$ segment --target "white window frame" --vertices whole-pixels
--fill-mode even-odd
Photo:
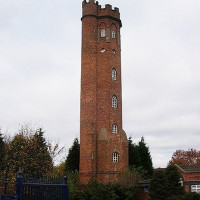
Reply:
[[[117,79],[117,72],[115,68],[112,68],[112,80],[116,81]]]
[[[113,95],[112,98],[112,108],[117,108],[117,99],[116,95]]]
[[[200,193],[200,185],[191,185],[191,192],[193,192]]]
[[[113,163],[118,163],[119,161],[119,154],[117,152],[113,152],[112,157]]]
[[[113,39],[117,36],[116,35],[115,31],[113,31],[111,32],[111,36]]]
[[[101,31],[101,37],[106,37],[106,31],[107,30],[103,29]]]
[[[113,124],[112,127],[112,132],[113,134],[117,134],[118,130],[118,125],[117,124]]]

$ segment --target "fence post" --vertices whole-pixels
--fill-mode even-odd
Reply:
[[[68,200],[69,198],[69,188],[67,182],[67,176],[64,176],[64,181],[66,186],[64,192],[64,200]]]
[[[17,195],[19,200],[22,200],[22,189],[23,185],[21,184],[23,184],[23,180],[22,173],[21,171],[18,172],[17,181]]]

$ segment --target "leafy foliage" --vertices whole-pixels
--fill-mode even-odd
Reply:
[[[192,192],[193,193],[189,193],[185,195],[184,200],[200,200],[200,194],[199,194]]]
[[[173,164],[189,166],[199,166],[200,164],[200,151],[199,151],[195,149],[191,148],[191,149],[186,150],[188,151],[182,150],[176,150],[176,152],[174,152],[170,161],[169,160],[169,164]]]
[[[69,179],[70,194],[69,199],[72,200],[105,200],[103,199],[110,200],[137,200],[134,188],[130,186],[122,186],[118,184],[113,184],[109,183],[107,184],[103,184],[98,182],[94,179],[91,179],[88,184],[89,185],[81,185],[79,181],[78,173],[74,172],[73,172],[69,174]]]
[[[130,168],[134,167],[141,171],[145,178],[149,178],[152,176],[153,172],[153,166],[151,157],[149,149],[146,144],[144,140],[144,137],[142,137],[140,143],[139,141],[138,145],[137,145],[133,143],[131,138],[130,136],[128,140],[129,150],[129,166]]]
[[[71,172],[75,171],[79,171],[79,167],[80,153],[80,145],[78,139],[79,138],[75,138],[72,146],[69,150],[68,155],[66,161],[66,171]]]
[[[134,188],[138,186],[138,185],[142,180],[142,172],[137,169],[139,168],[136,168],[132,167],[132,168],[126,171],[120,173],[118,177],[118,184],[125,187],[132,187]]]
[[[32,130],[27,126],[24,127],[23,126],[10,142],[7,146],[8,146],[7,153],[7,161],[6,159],[7,167],[7,171],[16,172],[19,170],[22,170],[24,174],[31,176],[44,176],[51,172],[53,167],[53,163],[49,153],[48,150],[47,143],[43,135],[44,133],[41,128],[37,130]]]

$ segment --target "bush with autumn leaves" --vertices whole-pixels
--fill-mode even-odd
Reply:
[[[16,176],[16,174],[20,169],[24,175],[34,177],[43,177],[48,175],[53,172],[53,161],[55,156],[57,152],[59,152],[64,148],[58,149],[58,144],[54,145],[46,140],[44,136],[44,132],[42,128],[32,129],[27,125],[21,127],[18,131],[13,137],[7,135],[3,135],[0,131],[0,175],[3,176],[6,172],[10,175]]]

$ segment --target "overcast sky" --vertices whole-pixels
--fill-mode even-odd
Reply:
[[[132,136],[133,140],[137,143],[143,135],[151,151],[154,167],[165,167],[176,149],[187,149],[192,147],[200,150],[199,144],[200,140],[200,0],[100,0],[100,5],[110,4],[115,7],[119,7],[123,26],[121,30],[122,46],[123,127],[128,136]],[[17,131],[20,125],[28,123],[35,127],[42,126],[46,132],[47,139],[58,141],[68,149],[75,137],[79,137],[80,97],[80,86],[81,24],[82,0],[0,0],[0,126],[3,132],[7,132],[12,135]]]

